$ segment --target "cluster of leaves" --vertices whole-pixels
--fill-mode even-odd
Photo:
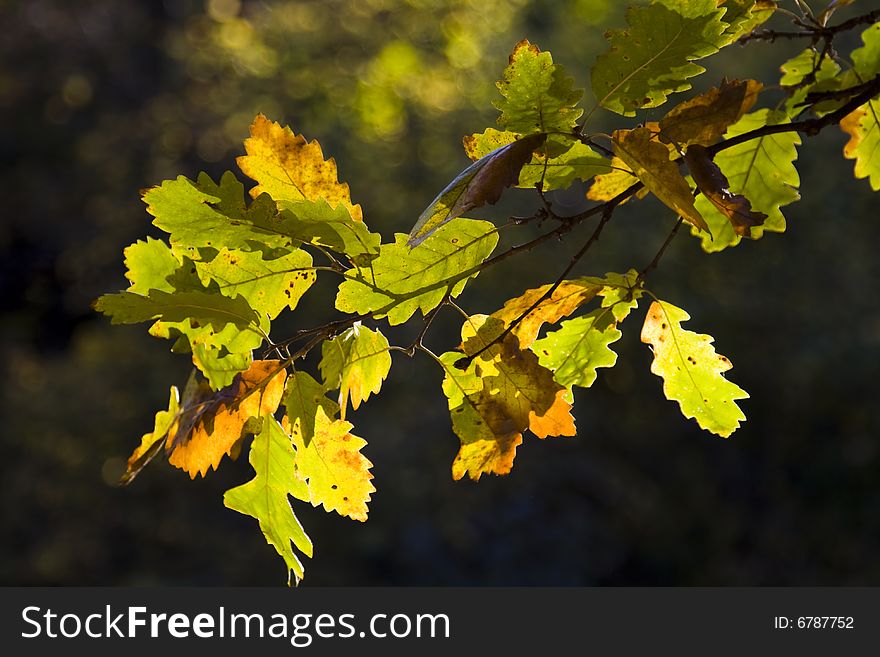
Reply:
[[[601,108],[625,116],[666,104],[671,95],[691,89],[690,79],[705,71],[697,62],[732,44],[755,38],[778,7],[767,1],[659,0],[629,9],[626,29],[608,32],[609,47],[590,71],[595,104],[586,114],[579,104],[584,93],[549,54],[525,40],[516,45],[499,81],[498,126],[463,138],[465,152],[474,162],[441,191],[409,232],[385,243],[368,225],[319,145],[260,115],[255,118],[237,166],[255,183],[246,202],[243,184],[229,171],[217,182],[202,173],[195,182],[181,176],[144,192],[146,207],[168,239],[139,241],[124,250],[129,289],[100,297],[95,308],[117,323],[151,322],[150,334],[173,341],[173,352],[189,354],[195,368],[182,393],[172,386],[168,409],[157,413],[154,426],[131,456],[123,480],[128,483],[159,452],[194,478],[241,454],[248,437],[253,479],[225,493],[227,507],[254,517],[297,581],[304,575],[298,552],[311,557],[312,545],[290,506],[290,497],[363,521],[373,488],[370,462],[346,415],[379,391],[392,365],[391,353],[425,354],[442,369],[453,430],[462,443],[451,469],[455,478],[509,473],[526,430],[539,438],[575,435],[573,388],[590,388],[601,369],[615,366],[622,324],[645,296],[651,300],[640,334],[653,353],[652,372],[663,379],[663,393],[704,430],[728,438],[746,418],[736,402],[749,396],[724,376],[732,363],[714,350],[711,337],[682,328],[690,315],[647,289],[645,280],[684,221],[708,253],[786,229],[781,208],[798,199],[796,160],[800,138],[837,123],[850,137],[843,156],[855,160],[855,175],[880,190],[877,113],[880,106],[880,26],[874,21],[862,34],[863,44],[844,59],[830,45],[838,30],[826,26],[838,1],[817,17],[808,12],[799,19],[813,45],[782,66],[785,97],[775,108],[755,109],[763,85],[753,80],[728,80],[667,110],[659,120],[605,135],[589,133],[590,118]],[[481,270],[569,232],[590,218],[597,222],[592,234],[555,281],[527,290],[491,314],[467,314],[452,301]],[[680,219],[648,267],[598,276],[568,277],[621,204],[652,193]],[[557,221],[553,231],[493,256],[500,230],[493,223],[464,217],[470,210],[495,203],[510,186],[536,189],[545,204],[532,218]],[[271,323],[285,310],[293,311],[321,273],[338,279],[335,307],[344,317],[281,340],[271,338]],[[459,346],[437,356],[421,343],[437,312],[448,306],[462,313],[463,321]],[[589,182],[589,208],[573,216],[559,216],[543,194],[572,186],[577,181]],[[412,345],[393,345],[373,324],[401,325],[421,313],[422,329]],[[321,348],[317,372],[297,368],[302,356]]]

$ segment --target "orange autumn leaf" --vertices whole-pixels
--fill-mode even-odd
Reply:
[[[301,135],[296,135],[290,128],[271,121],[259,113],[250,128],[250,137],[243,142],[247,155],[238,157],[237,163],[242,172],[258,183],[249,193],[255,198],[265,191],[276,201],[292,201],[325,199],[332,207],[344,205],[355,220],[362,221],[362,211],[360,205],[352,204],[348,184],[339,182],[335,160],[331,157],[325,161],[320,144],[315,140],[309,142]]]
[[[582,305],[592,300],[603,287],[600,285],[572,280],[561,282],[549,297],[540,301],[516,326],[511,332],[519,339],[519,346],[523,349],[530,347],[537,338],[542,325],[546,323],[552,324],[569,315]],[[548,284],[537,288],[528,290],[521,296],[508,300],[501,309],[492,314],[492,317],[499,319],[507,326],[514,322],[544,295],[552,286]]]
[[[556,435],[573,437],[576,433],[569,395],[565,389],[554,381],[552,372],[539,364],[537,356],[528,349],[521,349],[518,338],[508,334],[505,339],[487,349],[463,371],[456,364],[463,357],[461,352],[448,352],[439,358],[446,372],[443,384],[444,393],[448,398],[453,427],[462,444],[452,466],[453,478],[460,479],[466,474],[475,481],[484,473],[509,474],[524,431],[529,430],[540,438]],[[490,343],[503,331],[504,323],[498,318],[475,314],[467,320],[462,329],[462,350],[470,356]]]
[[[286,371],[277,360],[253,361],[249,369],[237,375],[229,386],[215,392],[204,382],[188,385],[177,418],[168,433],[165,445],[171,464],[185,471],[193,478],[198,474],[205,476],[210,468],[217,469],[224,455],[237,456],[241,440],[245,435],[259,430],[254,421],[273,414],[279,406],[283,394]]]

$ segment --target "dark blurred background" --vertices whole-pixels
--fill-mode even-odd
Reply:
[[[140,327],[113,327],[88,307],[98,295],[126,287],[121,249],[146,234],[157,236],[139,199],[139,190],[171,177],[232,169],[252,117],[259,111],[320,142],[364,208],[367,223],[389,240],[394,231],[407,232],[424,206],[467,163],[459,138],[494,124],[495,83],[514,44],[523,37],[541,45],[585,88],[606,27],[622,26],[624,3],[611,0],[208,0],[149,2],[30,0],[0,3],[0,158],[4,209],[0,232],[0,417],[3,450],[0,584],[106,585],[284,585],[284,566],[251,519],[223,508],[222,492],[252,476],[244,459],[196,481],[158,460],[127,489],[113,485],[128,454],[166,402],[169,384],[184,384],[190,364]],[[709,257],[689,235],[679,235],[648,284],[657,294],[691,312],[690,329],[711,334],[736,366],[729,376],[753,395],[742,404],[749,421],[728,441],[702,432],[661,395],[660,380],[649,373],[650,351],[637,340],[645,306],[624,324],[618,365],[576,396],[577,438],[538,440],[527,435],[510,476],[453,482],[449,467],[457,450],[436,365],[398,355],[382,393],[352,415],[356,433],[368,439],[376,487],[368,523],[361,524],[297,503],[298,515],[315,542],[315,559],[307,560],[305,585],[880,585],[880,318],[877,198],[840,155],[845,136],[833,127],[800,148],[803,200],[785,210],[789,231]],[[646,265],[673,224],[669,211],[649,200],[625,205],[577,273],[597,274]],[[470,312],[491,312],[510,296],[554,279],[573,246],[564,242],[483,273],[461,299]],[[778,65],[807,44],[782,42],[731,48],[707,62],[711,72],[696,81],[698,90],[717,83],[723,74],[778,83]],[[309,294],[290,323],[313,326],[330,318],[330,284]],[[443,314],[426,341],[438,353],[456,345],[457,318]],[[534,207],[532,195],[514,190],[483,218],[526,213]],[[572,211],[586,203],[582,187],[554,198]],[[596,118],[597,131],[633,124],[610,115]],[[784,96],[770,88],[759,102],[772,106]],[[840,19],[878,6],[858,1]],[[405,345],[417,326],[390,333]]]

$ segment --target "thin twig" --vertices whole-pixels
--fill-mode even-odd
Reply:
[[[599,238],[604,227],[611,219],[615,206],[608,206],[600,221],[589,238],[577,253],[572,256],[567,266],[550,287],[528,308],[512,321],[508,325],[500,334],[473,354],[456,363],[456,367],[466,368],[471,362],[493,346],[501,342],[532,312],[547,299],[552,297],[554,293],[563,282],[574,267],[583,257],[592,246]]]
[[[644,281],[648,273],[657,268],[660,260],[671,243],[676,236],[683,223],[683,218],[679,217],[671,231],[658,251],[650,263],[643,268],[639,273],[636,280],[636,285]]]

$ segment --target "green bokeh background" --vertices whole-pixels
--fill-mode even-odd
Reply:
[[[154,462],[128,489],[112,485],[127,455],[167,399],[168,385],[184,383],[190,365],[140,327],[112,327],[88,307],[98,295],[124,287],[122,248],[154,230],[137,192],[166,178],[232,169],[253,115],[260,111],[319,141],[334,158],[371,227],[386,236],[409,229],[424,206],[466,163],[460,137],[494,124],[497,79],[515,42],[525,37],[549,51],[584,88],[607,27],[622,26],[625,3],[608,0],[305,0],[145,2],[32,0],[0,3],[0,102],[3,217],[0,221],[0,409],[3,452],[0,585],[284,584],[284,566],[250,519],[222,507],[222,491],[251,477],[244,459],[194,482],[165,463]],[[690,329],[711,334],[736,367],[728,375],[753,395],[742,404],[749,421],[728,441],[703,433],[662,396],[648,349],[637,340],[644,307],[624,324],[618,365],[587,391],[576,391],[577,439],[525,439],[511,476],[453,482],[449,470],[457,448],[434,363],[398,355],[382,393],[350,417],[367,441],[376,484],[368,523],[355,523],[298,503],[296,511],[315,542],[315,558],[306,562],[306,585],[767,585],[880,584],[880,318],[877,198],[840,155],[846,137],[833,127],[800,148],[801,201],[785,210],[789,231],[707,257],[688,235],[680,235],[649,282],[654,292],[691,313]],[[648,199],[623,208],[576,272],[584,275],[639,268],[649,261],[674,222],[667,209]],[[461,298],[469,312],[491,312],[510,296],[552,280],[587,233],[484,272]],[[717,84],[722,75],[778,83],[778,65],[806,44],[783,41],[731,48],[710,60],[697,89]],[[277,334],[331,319],[332,282],[319,283],[291,318],[276,325]],[[514,190],[480,218],[527,214],[536,206],[532,194]],[[437,352],[453,347],[459,326],[452,313],[441,315],[426,341]],[[567,210],[584,207],[583,187],[553,196]],[[605,132],[635,122],[597,114],[592,128]],[[840,19],[877,7],[874,2],[856,2]],[[419,327],[410,325],[391,334],[405,345]],[[761,103],[774,105],[783,95],[770,88]],[[532,233],[526,228],[506,240],[522,241]]]

